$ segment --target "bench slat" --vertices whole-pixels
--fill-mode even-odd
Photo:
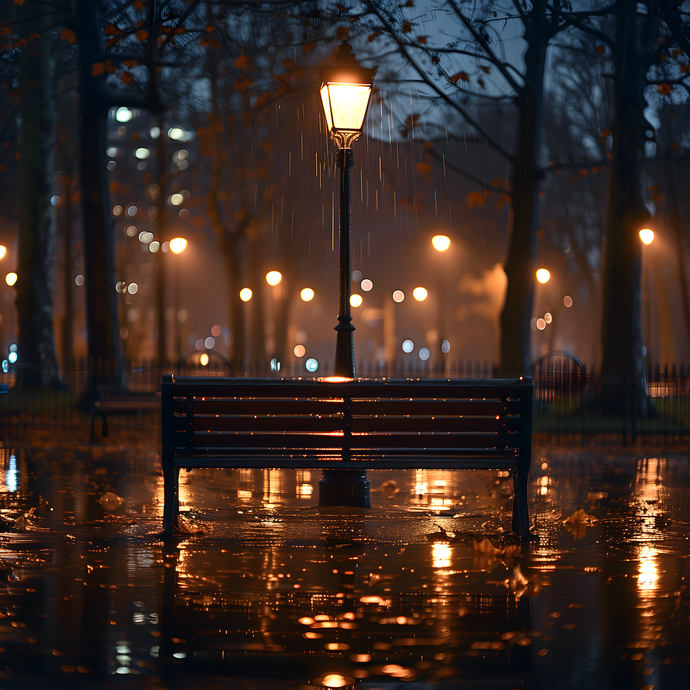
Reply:
[[[258,449],[271,448],[279,450],[314,449],[338,449],[342,448],[345,437],[341,435],[315,434],[293,434],[285,433],[263,434],[212,432],[195,432],[194,437],[194,448],[254,448]],[[480,433],[431,435],[427,434],[382,433],[376,434],[353,435],[348,440],[348,447],[361,449],[374,448],[408,448],[412,449],[441,448],[500,448],[505,446],[505,442],[501,435]]]
[[[372,416],[377,415],[403,415],[414,414],[431,416],[440,415],[466,416],[471,415],[502,415],[506,413],[517,413],[519,409],[519,400],[509,400],[505,402],[490,400],[463,401],[449,400],[427,400],[415,398],[414,400],[373,400],[351,399],[352,415]],[[342,399],[318,399],[314,398],[282,399],[258,398],[240,401],[214,398],[198,399],[192,400],[192,411],[196,414],[245,415],[318,415],[342,413],[345,405]],[[175,402],[175,413],[185,414],[187,409],[187,400],[177,398]]]
[[[505,429],[515,430],[519,428],[519,417],[515,418],[511,417],[499,419],[492,417],[407,417],[382,415],[372,418],[355,417],[351,422],[351,431],[355,433],[373,432],[395,432],[402,431],[435,433],[440,432],[501,432]],[[194,431],[285,432],[328,432],[343,431],[343,418],[335,416],[307,416],[235,417],[202,415],[194,415]],[[187,418],[181,416],[176,418],[176,428],[187,430]]]
[[[238,456],[206,455],[197,457],[177,455],[175,459],[175,465],[180,468],[252,468],[275,469],[323,469],[327,465],[332,469],[419,469],[419,456],[390,455],[351,460],[344,460],[337,458],[330,459],[326,457],[281,457],[244,455]],[[481,469],[514,469],[517,465],[517,459],[502,456],[487,455],[459,456],[445,456],[435,455],[424,460],[424,469],[478,469],[477,460],[481,460]]]

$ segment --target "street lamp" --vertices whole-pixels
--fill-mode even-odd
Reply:
[[[376,68],[370,69],[361,66],[355,56],[348,41],[343,41],[332,64],[322,66],[319,71],[321,98],[325,116],[331,138],[338,147],[337,163],[340,170],[340,190],[339,247],[340,262],[339,277],[339,306],[334,373],[339,376],[355,377],[355,366],[352,318],[350,308],[350,281],[351,269],[350,240],[351,236],[350,215],[351,194],[350,189],[350,172],[353,162],[351,145],[361,134],[370,100]]]
[[[646,301],[647,341],[647,353],[649,357],[648,361],[651,365],[651,330],[651,272],[648,264],[646,267],[646,287],[647,297]],[[648,228],[644,228],[639,231],[639,236],[642,243],[647,246],[651,245],[655,238],[653,230]],[[649,264],[649,256],[648,259],[645,263]]]
[[[350,181],[350,171],[353,163],[352,144],[361,134],[371,96],[376,69],[363,68],[356,59],[348,41],[342,41],[333,63],[321,66],[319,71],[321,99],[330,136],[338,148],[337,164],[340,169],[339,250],[339,304],[334,371],[336,376],[354,379],[356,375],[350,295],[351,266]],[[319,505],[345,505],[369,507],[369,483],[364,470],[325,470],[319,485]]]
[[[180,297],[179,293],[180,287],[180,275],[174,275],[174,306],[173,323],[174,331],[173,336],[174,340],[175,356],[178,359],[181,355],[181,344],[179,320],[179,311]],[[170,251],[174,254],[178,255],[185,251],[187,247],[187,239],[180,237],[175,237],[169,241],[168,246]],[[175,273],[179,272],[179,267],[175,266]]]
[[[436,347],[436,354],[438,370],[442,377],[444,374],[444,359],[443,355],[448,352],[450,346],[446,331],[447,291],[447,270],[438,270],[438,295],[437,302],[438,316],[437,323],[438,327]],[[440,254],[443,254],[450,248],[451,242],[450,238],[445,235],[436,235],[431,240],[433,248]]]

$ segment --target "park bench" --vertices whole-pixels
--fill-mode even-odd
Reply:
[[[471,380],[454,379],[320,380],[165,376],[161,382],[162,440],[162,463],[164,478],[164,536],[171,536],[179,513],[178,481],[180,468],[283,468],[332,470],[405,469],[497,469],[513,471],[515,493],[512,528],[524,538],[530,536],[527,491],[531,454],[533,384],[532,378]]]
[[[161,408],[160,394],[129,393],[125,394],[112,392],[106,386],[98,386],[97,395],[91,406],[90,442],[95,442],[95,419],[97,415],[101,417],[102,427],[102,437],[108,437],[107,415],[112,414],[130,414],[159,413]]]

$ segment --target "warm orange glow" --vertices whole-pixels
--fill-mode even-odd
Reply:
[[[451,243],[450,238],[444,235],[437,235],[432,238],[432,244],[434,248],[439,252],[445,252],[449,248]]]
[[[364,121],[372,89],[371,85],[332,83],[322,87],[320,91],[323,107],[329,129],[352,131],[357,131],[361,129]]]
[[[314,298],[315,294],[313,289],[309,288],[305,288],[301,290],[300,295],[301,299],[306,302],[310,301]]]
[[[4,258],[4,257],[6,254],[6,248],[4,245],[0,245],[0,259]]]
[[[200,362],[202,366],[207,366],[209,362],[209,358],[208,354],[204,353],[200,356]]]
[[[282,279],[282,274],[278,271],[269,271],[266,275],[266,281],[269,285],[274,286],[278,285]]]
[[[414,298],[418,301],[424,301],[428,295],[428,291],[423,287],[416,287],[413,291]]]
[[[7,285],[11,287],[12,286],[14,286],[17,281],[18,277],[16,273],[15,272],[11,272],[6,275],[6,276],[5,280]]]
[[[358,307],[362,305],[363,301],[363,299],[361,295],[357,294],[352,294],[350,298],[350,303],[352,307]]]
[[[187,246],[187,240],[181,237],[177,237],[170,240],[169,245],[169,249],[175,254],[179,254],[185,250]]]
[[[539,283],[543,284],[547,283],[550,279],[550,273],[546,268],[541,268],[536,271],[536,277]]]
[[[240,298],[243,302],[247,302],[251,299],[253,294],[251,289],[249,288],[245,288],[241,289],[239,294]]]
[[[319,381],[325,381],[323,382],[333,383],[348,382],[354,380],[350,377],[338,376],[331,376],[329,377],[324,377],[319,379]]]
[[[646,245],[648,245],[652,243],[654,239],[654,233],[650,228],[646,228],[639,231],[639,236],[642,242]]]

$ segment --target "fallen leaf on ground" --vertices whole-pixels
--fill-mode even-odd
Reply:
[[[399,490],[397,483],[393,480],[387,480],[382,483],[378,490],[382,494],[388,498],[392,498]]]
[[[585,524],[590,525],[596,523],[597,519],[592,515],[586,513],[583,508],[575,511],[571,516],[564,521],[564,524]]]
[[[472,544],[475,551],[485,554],[498,557],[517,557],[521,555],[521,548],[519,545],[495,546],[488,538],[484,537],[481,541],[472,540]]]
[[[123,499],[112,492],[107,492],[101,496],[98,501],[101,505],[106,511],[111,512],[117,510],[124,501]]]
[[[444,542],[449,543],[455,533],[446,531],[444,528],[437,524],[438,531],[426,535],[427,540],[431,542]]]
[[[173,529],[175,532],[187,534],[203,534],[206,532],[192,521],[183,517],[178,514],[173,525]]]

